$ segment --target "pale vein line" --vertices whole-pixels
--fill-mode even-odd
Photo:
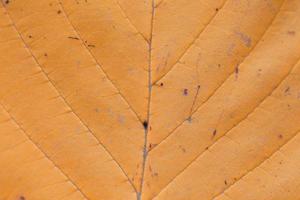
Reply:
[[[132,182],[125,171],[124,170],[121,166],[120,164],[114,157],[111,153],[105,146],[96,136],[91,130],[83,121],[75,112],[73,109],[62,94],[59,91],[55,85],[44,70],[39,63],[37,59],[34,55],[31,50],[27,45],[24,39],[21,34],[18,30],[15,24],[10,16],[8,12],[7,11],[7,16],[9,17],[12,24],[16,32],[18,33],[19,37],[23,43],[25,48],[30,54],[41,71],[45,76],[45,77],[49,83],[53,86],[54,90],[56,91],[59,96],[63,101],[70,109],[70,110],[77,118],[87,129],[90,133],[93,138],[98,142],[98,144],[102,146],[103,148],[112,159],[115,162],[122,172],[124,174],[135,191],[136,191],[136,189]]]
[[[118,92],[121,97],[128,105],[130,109],[135,115],[140,122],[142,123],[142,120],[137,113],[133,108],[129,102],[125,97],[120,90],[116,85],[113,80],[109,78],[108,73],[103,69],[98,61],[95,56],[87,45],[84,41],[79,32],[75,27],[69,18],[69,16],[67,15],[63,5],[60,1],[61,0],[57,0],[59,3],[65,17],[79,39],[82,44],[86,49],[89,54],[93,59],[96,63],[99,68],[104,74],[106,78],[110,81],[113,86]]]
[[[241,61],[239,64],[240,65],[250,56],[253,51],[265,36],[273,23],[276,17],[279,13],[284,3],[282,3],[276,14],[273,18],[264,32],[256,43],[248,53]],[[200,105],[190,114],[189,118],[192,118],[196,112],[202,108],[217,92],[229,79],[229,78],[235,74],[235,71],[233,71],[215,90],[208,96],[204,102]],[[170,132],[166,137],[161,140],[163,141],[161,141],[151,149],[148,151],[151,151],[156,148],[163,142],[167,139],[179,128],[183,125],[186,120],[187,119],[185,119],[173,129]]]
[[[296,137],[298,136],[300,130],[297,130],[291,138],[290,138],[280,146],[266,158],[266,159],[262,161],[257,163],[257,165],[256,165],[249,170],[243,175],[239,178],[237,180],[236,178],[234,182],[225,189],[219,193],[213,196],[212,200],[222,195],[222,194],[226,194],[224,193],[231,188],[236,184],[242,179],[250,173],[261,166],[274,155],[281,149],[286,145],[288,145],[288,143]]]
[[[207,28],[212,21],[214,20],[217,15],[221,10],[224,6],[228,0],[225,0],[218,11],[214,14],[205,26],[193,39],[190,44],[189,43],[187,47],[186,47],[182,53],[171,67],[167,72],[160,77],[157,78],[157,80],[155,80],[153,84],[155,84],[165,77],[165,76],[171,72],[174,67],[184,56],[190,48],[197,40],[201,35]]]
[[[34,142],[30,135],[26,133],[25,129],[21,126],[13,116],[12,114],[8,112],[8,111],[1,102],[0,105],[3,109],[10,117],[10,118],[14,123],[14,124],[18,126],[20,130],[24,133],[34,146],[36,146],[39,150],[45,157],[46,158],[51,162],[54,167],[58,169],[60,173],[68,179],[68,180],[76,189],[78,191],[82,194],[84,198],[88,200],[89,199],[86,195],[72,179],[58,167],[55,163],[42,149],[38,144]]]
[[[127,16],[126,12],[120,4],[118,0],[116,0],[116,3],[123,14],[125,18],[129,23],[130,24],[131,24],[133,28],[137,31],[137,33],[141,35],[141,37],[145,40],[148,45],[149,45],[150,41],[140,32],[130,19],[129,16]]]
[[[282,83],[290,74],[293,69],[298,63],[299,59],[293,66],[290,70],[288,74],[283,77],[275,87],[271,90],[269,94],[260,101],[254,109],[253,109],[243,118],[234,126],[227,131],[220,137],[206,148],[205,150],[201,152],[185,167],[173,178],[171,180],[156,196],[159,194],[170,184],[190,166],[195,162],[196,162],[198,158],[202,156],[206,151],[210,151],[208,150],[221,139],[224,137],[226,137],[229,132],[240,125],[243,122],[253,113],[254,113],[264,101],[266,101],[267,98],[271,96],[275,89],[276,90]]]
[[[145,130],[145,135],[143,151],[143,157],[142,170],[142,174],[140,186],[140,190],[137,194],[137,200],[141,200],[142,198],[142,194],[144,179],[146,163],[148,155],[147,147],[148,145],[148,135],[150,124],[150,112],[151,106],[152,86],[152,78],[151,74],[152,58],[152,44],[153,32],[154,20],[155,8],[155,4],[154,0],[152,0],[152,10],[151,23],[150,34],[149,47],[149,51],[148,72],[148,85],[149,93],[147,117],[147,122],[146,120],[147,126]]]

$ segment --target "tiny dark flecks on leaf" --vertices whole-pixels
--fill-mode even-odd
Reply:
[[[18,200],[25,200],[27,199],[23,196],[20,196]]]
[[[70,39],[79,40],[79,38],[77,37],[69,36],[68,38]]]
[[[289,94],[290,90],[290,89],[289,85],[285,90],[285,92],[284,90],[285,94]]]
[[[186,96],[188,95],[188,89],[185,88],[183,91],[183,95]]]
[[[235,68],[235,74],[236,80],[238,78],[239,70],[239,66],[238,64]]]
[[[61,10],[59,10],[58,9],[57,14],[61,14]]]
[[[148,126],[148,122],[146,121],[144,121],[143,124],[145,130],[147,130]]]
[[[216,128],[213,132],[213,137],[216,136],[217,132]]]
[[[286,32],[288,33],[286,34],[293,36],[297,33],[296,32],[292,30],[290,30]]]

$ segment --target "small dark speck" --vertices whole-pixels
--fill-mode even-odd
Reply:
[[[88,47],[93,47],[94,49],[95,45],[89,44]]]
[[[44,53],[44,56],[47,57],[49,55],[46,53]]]
[[[282,139],[283,137],[284,136],[280,134],[278,135],[279,139]]]
[[[287,87],[285,90],[285,92],[286,94],[290,92],[290,87]]]
[[[80,38],[76,37],[69,36],[68,38],[70,39],[79,40],[79,39]]]
[[[21,196],[20,195],[19,200],[25,200],[27,199],[23,196]]]
[[[192,123],[192,117],[190,115],[187,119],[188,122],[191,123]]]
[[[225,185],[229,184],[227,182],[227,180],[224,181]]]
[[[32,35],[29,35],[28,38],[32,38]]]
[[[294,36],[296,33],[295,31],[290,31],[292,30],[286,32],[288,33],[286,34]]]
[[[216,128],[213,132],[213,137],[216,136],[217,132]]]
[[[180,145],[179,147],[183,153],[186,153],[186,149]]]
[[[214,9],[216,10],[217,13],[219,10],[219,8]]]
[[[218,64],[218,68],[222,67],[221,66],[221,64]]]
[[[186,96],[188,95],[188,89],[184,89],[183,91],[183,95]]]
[[[148,122],[146,121],[144,121],[143,124],[145,130],[147,130],[148,126]]]
[[[61,10],[59,10],[58,9],[57,14],[61,14]]]
[[[5,0],[5,4],[9,4],[11,2],[9,0]]]
[[[235,69],[235,74],[238,74],[239,72],[239,67],[237,65]]]
[[[149,149],[151,149],[155,147],[156,146],[158,145],[156,144],[151,144],[150,142],[149,147]]]
[[[161,87],[165,85],[164,84],[162,81],[160,84]]]

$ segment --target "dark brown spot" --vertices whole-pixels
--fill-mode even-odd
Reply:
[[[216,128],[213,132],[213,137],[216,136],[217,132]]]
[[[151,144],[150,142],[149,146],[149,150],[155,147],[156,146],[158,145],[156,144]]]
[[[28,38],[32,38],[32,35],[28,35]]]
[[[4,0],[6,1],[3,3],[8,4],[11,2],[9,0]]]
[[[88,47],[90,47],[94,48],[95,46],[96,45],[88,44]]]
[[[46,53],[44,53],[44,56],[47,57],[49,55]]]
[[[70,39],[79,40],[79,39],[80,38],[76,37],[69,36],[68,38]]]
[[[146,121],[144,121],[143,124],[144,129],[147,130],[148,126],[148,122]]]
[[[61,14],[61,10],[59,10],[58,9],[57,14]]]
[[[290,92],[290,87],[288,86],[285,90],[284,92],[287,94]]]
[[[214,9],[216,10],[217,13],[219,10],[219,8]]]
[[[190,115],[187,119],[188,122],[191,123],[192,123],[192,117]]]
[[[280,133],[278,136],[279,139],[282,139],[283,137],[282,133],[281,135]]]
[[[165,85],[164,84],[162,81],[160,84],[161,87]]]
[[[229,184],[227,182],[227,180],[224,181],[225,185]]]
[[[19,200],[25,200],[27,199],[23,196],[21,196],[20,195]]]
[[[188,89],[184,89],[183,91],[183,95],[186,96],[188,95]]]
[[[236,66],[235,71],[236,76],[239,72],[239,66]]]

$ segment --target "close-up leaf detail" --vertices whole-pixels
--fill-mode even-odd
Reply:
[[[0,5],[0,200],[300,200],[300,102],[300,0],[294,0],[1,0]]]

